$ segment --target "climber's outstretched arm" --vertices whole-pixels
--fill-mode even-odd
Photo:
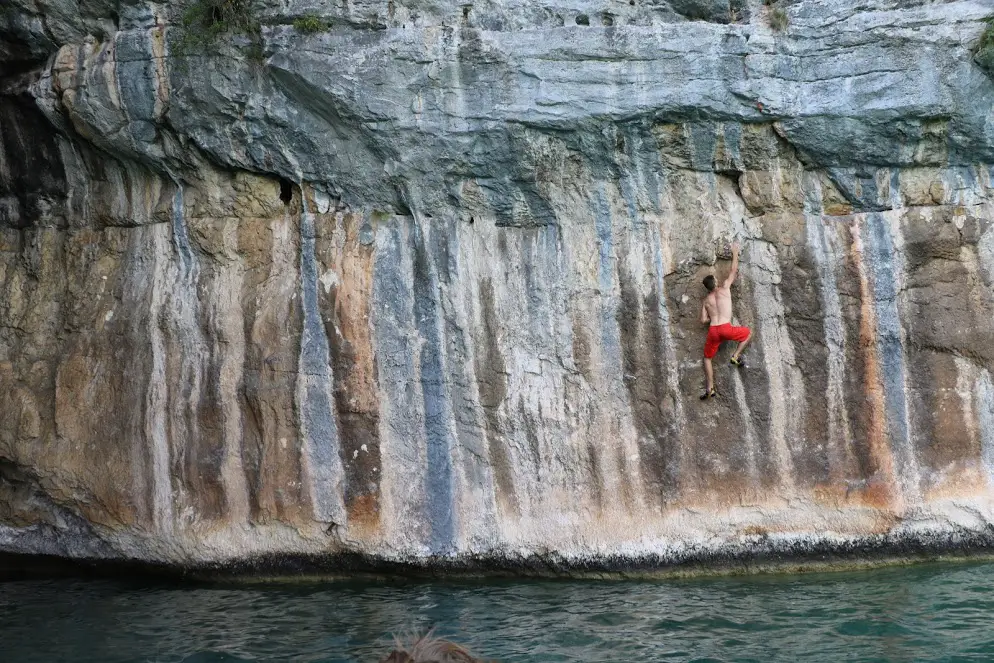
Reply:
[[[733,284],[738,274],[739,252],[740,246],[738,241],[732,243],[732,262],[731,269],[723,284],[723,287],[728,288]]]

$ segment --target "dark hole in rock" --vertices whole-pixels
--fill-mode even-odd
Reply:
[[[286,206],[291,202],[293,195],[293,186],[291,182],[283,178],[280,178],[280,199]]]
[[[635,6],[635,0],[629,0],[629,5],[631,6]]]
[[[468,20],[470,12],[472,6],[470,5],[465,5],[462,9],[463,18],[464,20]]]
[[[469,219],[469,224],[471,225],[475,222],[475,218],[472,216],[470,216]]]
[[[589,17],[585,14],[580,14],[576,17],[575,21],[577,25],[589,26]]]
[[[614,25],[614,17],[610,14],[604,13],[601,18],[603,25],[609,27]]]

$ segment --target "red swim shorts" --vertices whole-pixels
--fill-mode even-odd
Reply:
[[[704,357],[709,359],[715,356],[722,342],[727,341],[732,341],[741,342],[747,339],[751,333],[749,327],[738,327],[732,326],[729,322],[721,325],[711,326],[709,330],[704,348]]]

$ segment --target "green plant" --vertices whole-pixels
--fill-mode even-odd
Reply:
[[[260,24],[253,11],[252,0],[192,0],[183,13],[182,22],[185,29],[184,37],[187,44],[208,44],[227,34],[241,34],[256,37],[261,32]]]
[[[985,19],[987,26],[982,34],[975,50],[974,60],[989,73],[994,74],[994,16]]]
[[[293,24],[294,29],[303,34],[311,34],[328,31],[331,27],[331,24],[316,15],[310,14],[306,14],[294,19]]]
[[[775,31],[782,32],[788,27],[789,21],[788,15],[784,9],[779,7],[771,7],[769,14],[769,20],[771,28]]]

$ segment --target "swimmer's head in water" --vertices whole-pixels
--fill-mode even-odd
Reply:
[[[714,275],[707,275],[703,280],[704,285],[709,292],[711,292],[715,289],[716,285],[716,281]]]

